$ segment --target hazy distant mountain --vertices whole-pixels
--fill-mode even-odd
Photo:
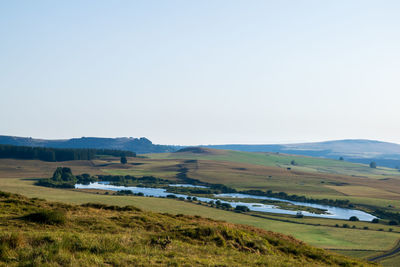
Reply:
[[[132,151],[139,154],[148,153],[152,153],[173,152],[183,147],[176,146],[160,145],[156,145],[146,138],[129,138],[125,137],[121,138],[107,138],[87,137],[59,140],[54,140],[36,139],[24,137],[4,136],[0,136],[0,144],[5,144],[21,146],[34,146],[41,147],[64,148],[85,148],[108,149],[115,149]]]
[[[305,155],[309,156],[330,158],[337,159],[342,157],[347,161],[363,163],[367,164],[374,160],[380,166],[396,167],[400,166],[400,145],[398,144],[378,141],[354,139],[355,140],[342,140],[322,142],[293,144],[273,145],[211,145],[206,147],[221,149],[226,149],[251,152],[277,152],[291,154]]]

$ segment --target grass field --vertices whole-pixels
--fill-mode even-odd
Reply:
[[[225,150],[204,149],[209,153],[192,153],[188,152],[174,153],[162,153],[145,155],[153,159],[198,159],[218,161],[226,161],[240,163],[245,163],[266,166],[272,166],[285,168],[289,167],[295,170],[307,172],[317,172],[324,173],[360,176],[367,176],[371,178],[384,178],[388,176],[394,176],[400,179],[400,173],[398,170],[384,167],[379,167],[375,169],[363,164],[352,163],[344,161],[320,158],[292,155],[272,153],[265,153],[245,152]],[[293,159],[297,165],[290,164]]]
[[[175,266],[298,266],[302,265],[313,266],[367,266],[366,262],[349,258],[312,247],[291,237],[242,225],[236,225],[194,216],[163,214],[139,210],[132,206],[119,207],[107,205],[92,204],[84,206],[69,205],[37,199],[29,199],[23,196],[0,192],[0,266],[7,266]]]
[[[121,165],[118,158],[108,158],[92,161],[76,161],[57,163],[23,160],[0,159],[0,190],[18,193],[31,197],[37,197],[55,201],[78,204],[93,202],[106,203],[110,205],[133,205],[146,210],[176,214],[200,215],[206,217],[230,222],[255,226],[263,229],[291,235],[303,241],[320,248],[333,249],[337,252],[358,257],[367,257],[382,251],[390,249],[400,237],[399,227],[361,222],[353,222],[305,217],[301,219],[283,215],[264,214],[263,218],[221,210],[187,202],[167,199],[96,194],[95,190],[90,192],[56,189],[35,186],[32,178],[49,177],[58,165],[72,168],[74,174],[86,173],[95,174],[132,175],[140,176],[149,175],[174,180],[181,167],[189,168],[188,176],[210,183],[221,183],[239,189],[257,189],[278,191],[318,198],[348,199],[352,202],[386,208],[391,204],[393,211],[397,211],[400,206],[399,194],[400,180],[396,178],[356,177],[345,175],[322,173],[317,171],[309,172],[290,170],[282,167],[221,160],[199,159],[195,162],[184,159],[163,159],[155,158],[153,154],[151,158],[129,158],[129,164]],[[357,229],[335,227],[336,224],[342,225],[347,222],[352,228],[353,224]],[[369,230],[362,230],[366,226]],[[388,232],[391,227],[393,232]]]
[[[320,226],[305,225],[253,217],[248,215],[225,211],[181,201],[146,197],[116,196],[88,193],[71,190],[56,189],[34,186],[32,180],[24,180],[12,178],[2,178],[0,181],[0,187],[4,191],[24,194],[29,197],[37,197],[55,201],[59,201],[67,203],[79,204],[91,202],[106,203],[110,205],[133,205],[140,208],[157,212],[165,212],[176,214],[201,215],[201,216],[235,223],[251,225],[263,229],[282,233],[293,236],[305,242],[322,248],[345,249],[361,249],[375,251],[380,251],[390,249],[399,237],[400,239],[400,234],[392,232],[368,231],[357,229],[350,229]],[[349,221],[319,219],[307,218],[305,222],[319,224],[323,221],[327,224],[333,225],[334,222],[342,224]],[[369,223],[355,222],[360,227],[365,224],[373,227],[375,226]],[[281,216],[282,220],[287,218]],[[371,240],[377,240],[372,243]]]
[[[384,266],[391,267],[398,267],[399,265],[400,259],[400,255],[396,255],[398,256],[391,257],[387,259],[382,260],[380,263],[381,264]],[[351,256],[353,255],[349,255],[347,256]]]

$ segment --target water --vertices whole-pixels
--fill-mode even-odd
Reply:
[[[209,188],[206,186],[197,185],[185,184],[169,184],[169,186],[174,187],[185,187],[200,188]]]
[[[283,209],[273,205],[258,203],[249,203],[241,202],[239,198],[245,198],[264,199],[275,200],[303,206],[316,208],[326,210],[326,213],[322,214],[318,214],[305,211],[301,211],[304,216],[309,216],[325,218],[340,219],[348,220],[351,216],[355,216],[362,221],[370,221],[377,217],[359,210],[335,207],[317,204],[297,202],[293,201],[276,198],[236,193],[231,193],[227,194],[220,194],[215,197],[225,197],[236,198],[239,200],[231,202],[220,200],[223,203],[229,203],[233,208],[239,205],[243,206],[247,206],[250,210],[254,211],[284,214],[296,215],[297,211]],[[87,185],[80,184],[76,184],[74,188],[81,189],[97,189],[117,191],[124,190],[130,190],[134,193],[142,193],[146,196],[165,197],[172,194],[178,197],[183,197],[185,198],[189,195],[170,193],[163,188],[133,187],[128,187],[111,185],[106,182],[97,182],[95,183],[91,183]],[[214,201],[218,200],[204,197],[197,197],[198,200],[205,202]],[[183,184],[173,186],[196,187],[201,187],[198,186]]]

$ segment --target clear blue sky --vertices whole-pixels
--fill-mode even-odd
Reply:
[[[87,136],[115,137],[119,136],[147,137],[156,143],[175,144],[278,143],[326,140],[348,138],[369,138],[400,143],[400,1],[337,0],[333,1],[231,1],[187,1],[49,1],[0,1],[0,134],[49,138],[63,138]]]

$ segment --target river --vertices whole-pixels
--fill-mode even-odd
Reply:
[[[281,201],[297,205],[316,208],[326,210],[325,214],[318,214],[300,210],[303,215],[307,216],[336,219],[342,219],[346,220],[355,215],[360,221],[370,221],[376,217],[363,211],[358,210],[322,205],[318,204],[298,202],[282,199],[262,196],[258,196],[238,193],[230,193],[228,194],[220,194],[215,196],[216,198],[221,197],[237,198],[239,201],[226,201],[220,200],[223,203],[229,203],[233,208],[239,205],[246,206],[252,211],[296,215],[298,211],[282,209],[276,206],[259,203],[249,203],[241,202],[240,198],[264,199]],[[135,193],[142,193],[146,196],[165,197],[172,194],[178,197],[183,197],[185,198],[189,195],[170,193],[164,188],[134,187],[130,187],[110,185],[108,182],[95,182],[87,185],[81,184],[76,184],[74,188],[81,189],[96,189],[117,191],[124,190],[129,190]],[[219,200],[203,197],[197,197],[198,200],[206,202]],[[202,186],[196,186],[185,184],[177,184],[169,186],[199,187],[204,187]]]

